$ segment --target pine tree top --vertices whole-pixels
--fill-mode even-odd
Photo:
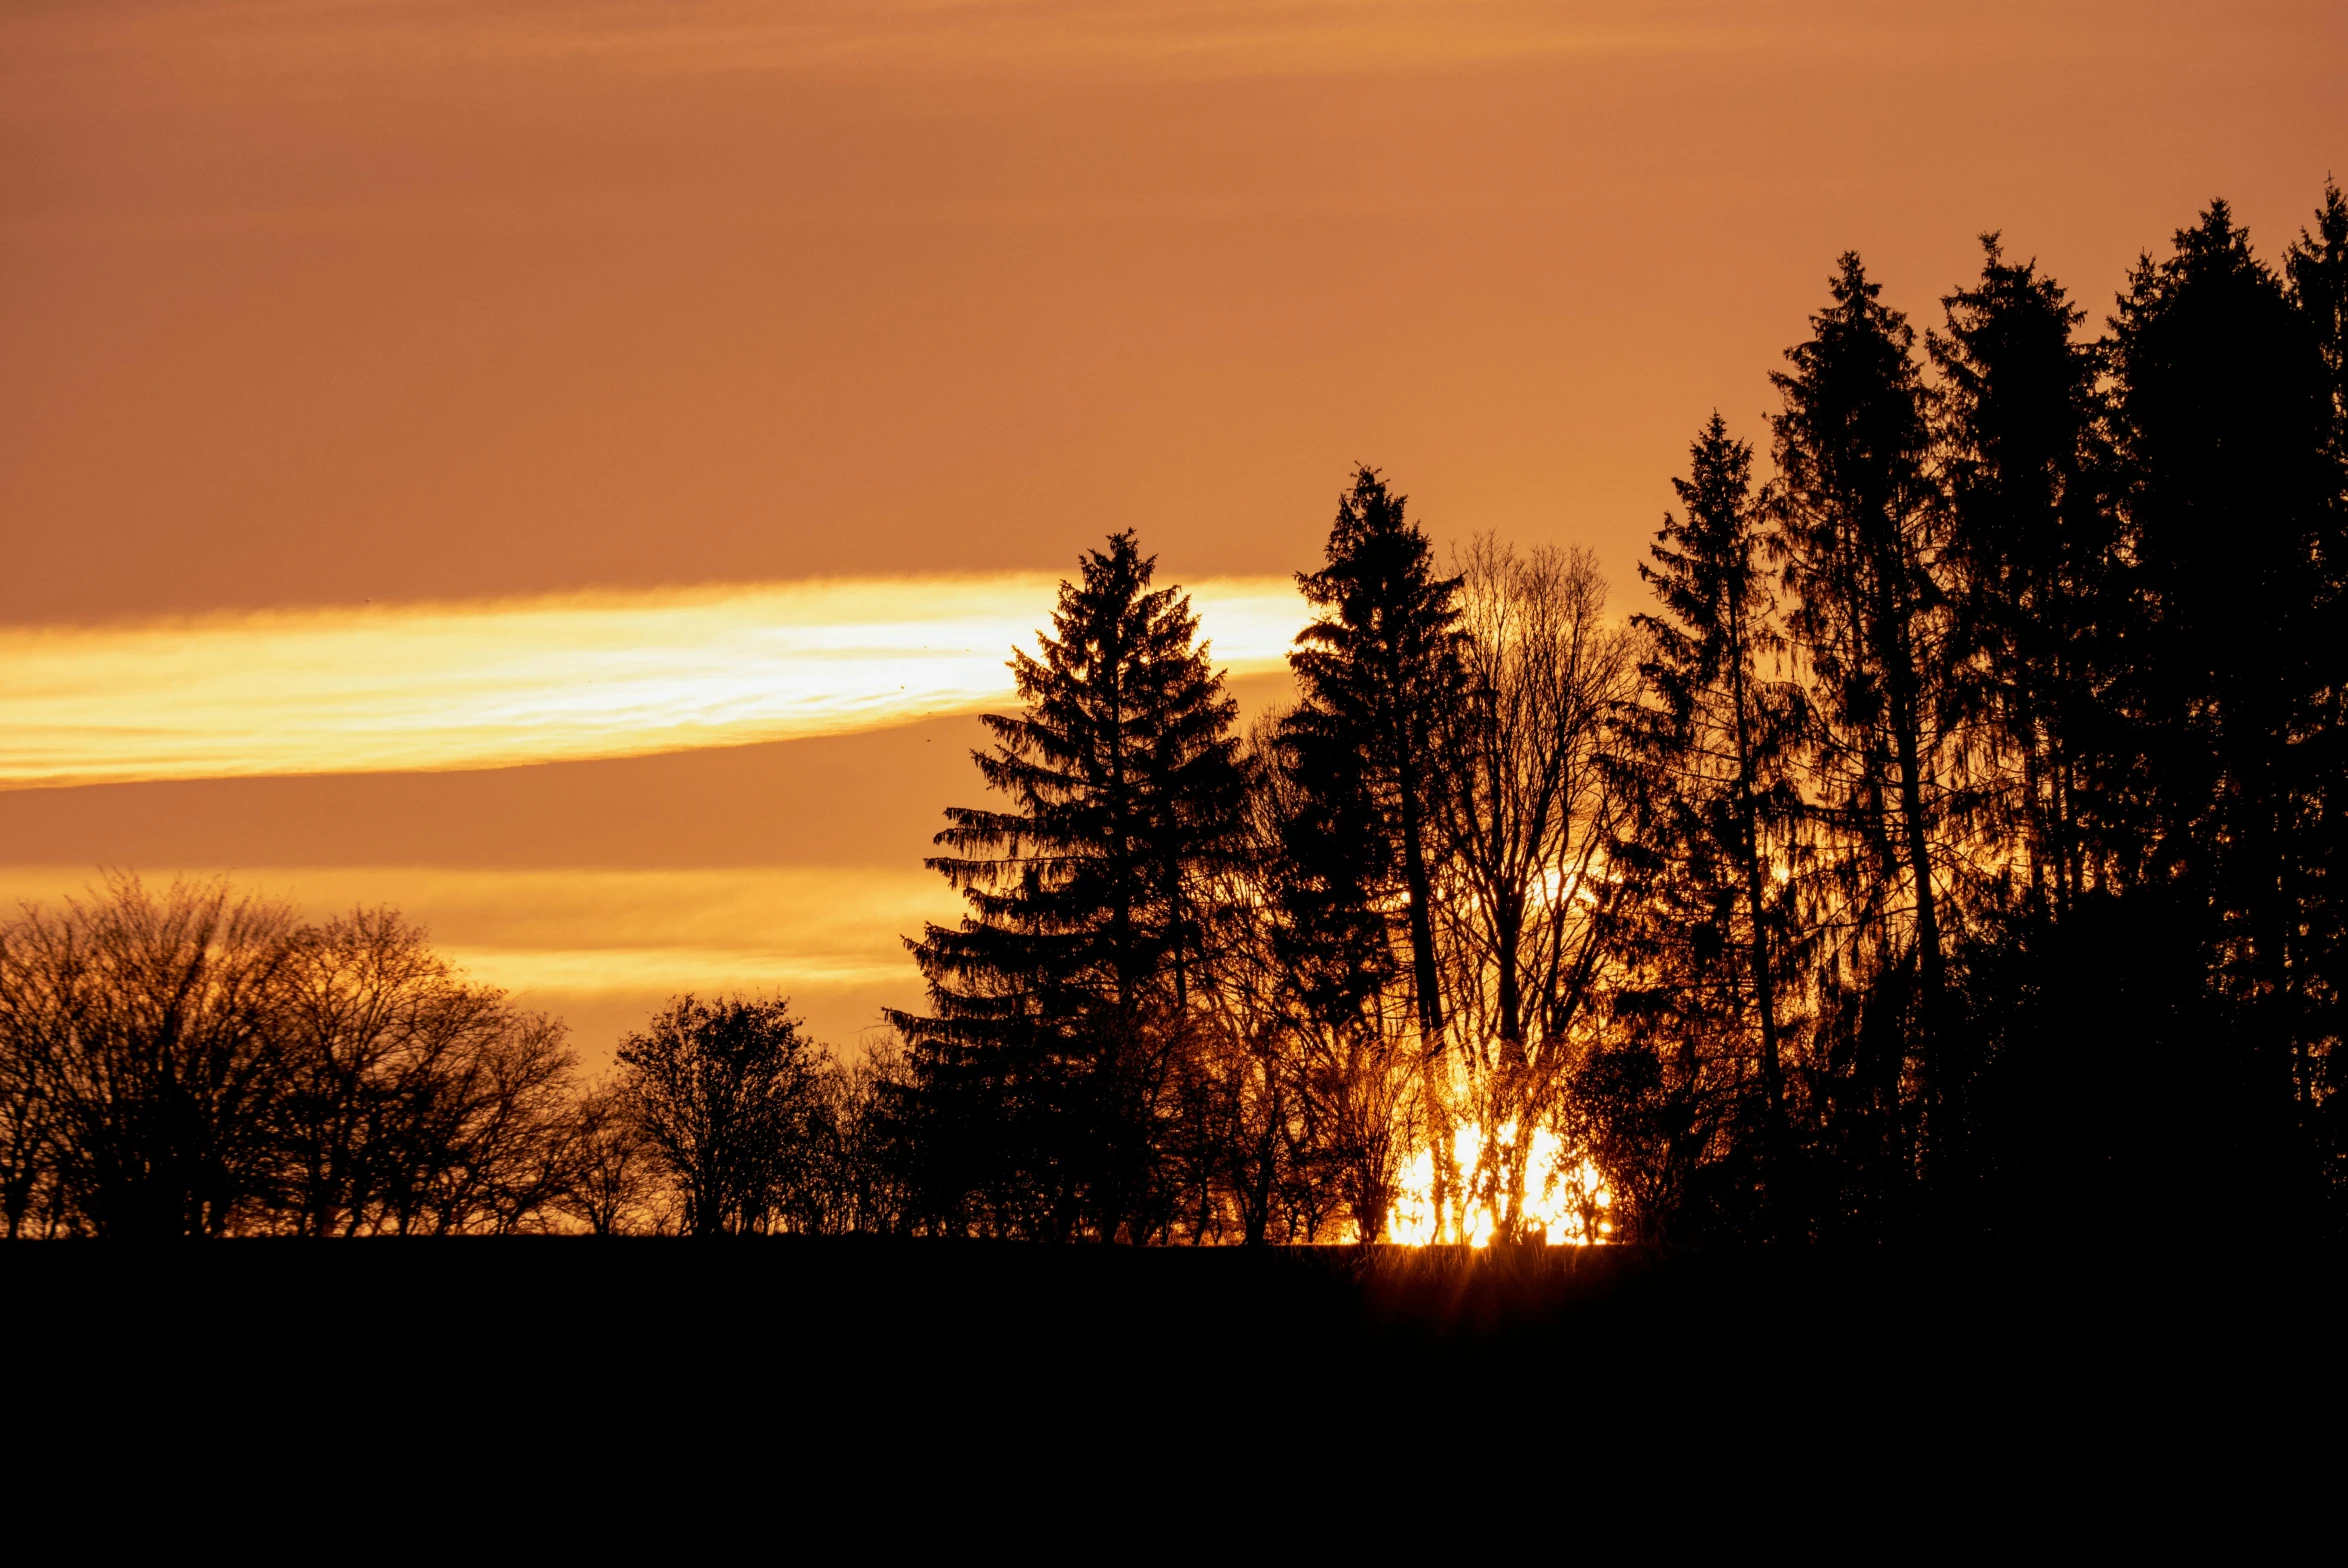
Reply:
[[[1196,920],[1186,907],[1202,865],[1233,854],[1243,794],[1234,723],[1238,714],[1180,589],[1153,587],[1155,565],[1126,530],[1083,556],[1079,578],[1063,583],[1051,623],[1033,654],[1016,650],[1010,663],[1024,711],[983,716],[995,744],[971,754],[1000,807],[952,807],[936,842],[948,852],[926,862],[960,891],[970,909],[958,928],[930,927],[915,948],[942,1016],[976,1020],[1016,1012],[1043,993],[1129,1004],[1179,952],[1197,945]]]
[[[1340,501],[1321,571],[1297,574],[1298,587],[1308,602],[1325,613],[1301,630],[1289,661],[1307,700],[1295,720],[1309,729],[1317,717],[1387,725],[1425,723],[1452,694],[1457,679],[1456,649],[1461,636],[1456,598],[1461,579],[1438,575],[1425,533],[1407,518],[1407,497],[1391,492],[1378,471],[1362,466]]]

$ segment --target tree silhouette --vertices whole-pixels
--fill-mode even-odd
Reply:
[[[278,1201],[302,1235],[344,1235],[376,1230],[439,1232],[518,1229],[565,1193],[574,1153],[572,1058],[554,1021],[516,1012],[496,990],[464,983],[428,946],[423,932],[391,911],[360,911],[292,934],[273,1031],[282,1043],[284,1082],[274,1110]]]
[[[653,1145],[619,1085],[607,1083],[584,1093],[577,1107],[575,1176],[560,1204],[598,1237],[661,1230],[665,1217],[653,1210],[657,1197]]]
[[[1009,799],[1009,809],[951,808],[937,842],[953,852],[930,860],[971,906],[958,928],[930,926],[913,950],[929,985],[933,1014],[891,1013],[912,1054],[924,1202],[948,1223],[1045,1236],[1139,1237],[1156,1226],[1151,1188],[1171,1074],[1191,1023],[1192,991],[1210,947],[1213,873],[1238,852],[1244,799],[1232,703],[1197,637],[1197,620],[1177,590],[1151,588],[1154,565],[1126,531],[1083,558],[1081,580],[1064,584],[1039,659],[1018,651],[1011,666],[1025,713],[985,717],[997,744],[973,755],[988,786]]]
[[[910,942],[930,1003],[846,1064],[811,1042],[780,1000],[677,998],[622,1044],[612,1079],[583,1087],[560,1025],[461,975],[389,909],[313,921],[214,883],[152,894],[133,879],[0,924],[0,1215],[10,1236],[847,1232],[1203,1243],[1384,1239],[1397,1212],[1417,1237],[1519,1243],[1608,1188],[1617,1235],[1667,1245],[1956,1235],[2337,1234],[2348,1216],[2348,269],[2348,198],[2328,182],[2313,221],[2269,267],[2220,201],[2133,270],[2100,341],[2063,287],[1991,236],[1924,346],[1850,253],[1779,373],[1768,482],[1718,413],[1702,426],[1642,572],[1656,603],[1621,627],[1587,552],[1472,539],[1449,577],[1376,470],[1356,470],[1304,595],[1314,614],[1290,654],[1300,700],[1241,741],[1194,614],[1125,532],[1083,556],[976,763],[996,802],[950,810],[933,859],[967,910]]]
[[[1983,236],[1984,265],[1978,284],[1945,296],[1946,331],[1928,340],[1941,379],[1941,438],[1950,505],[1946,563],[1957,607],[1955,660],[1976,666],[1977,692],[2014,780],[2011,827],[2026,848],[2028,895],[2034,905],[2061,914],[2079,897],[2088,876],[2087,817],[2094,802],[2096,757],[2110,743],[2101,720],[2111,683],[2104,667],[2117,655],[2125,623],[2116,520],[2099,481],[2097,380],[2103,355],[2072,335],[2085,314],[2031,262],[2009,264],[1995,234]]]
[[[1397,986],[1393,935],[1377,902],[1390,872],[1372,792],[1337,747],[1296,746],[1283,715],[1257,726],[1251,775],[1252,852],[1245,887],[1231,902],[1236,935],[1223,998],[1233,1032],[1280,1057],[1270,1064],[1293,1115],[1283,1119],[1275,1152],[1286,1172],[1279,1197],[1292,1231],[1313,1240],[1331,1210],[1345,1211],[1365,1241],[1383,1236],[1400,1169],[1418,1129],[1420,1064],[1411,1033],[1414,1010],[1407,989]]]
[[[2321,731],[2310,738],[2307,772],[2313,777],[2315,840],[2310,856],[2324,869],[2321,883],[2310,892],[2310,964],[2323,977],[2303,1004],[2306,1039],[2294,1045],[2301,1114],[2315,1135],[2333,1216],[2348,1216],[2348,1095],[2348,1056],[2336,1044],[2342,1033],[2339,978],[2348,962],[2348,911],[2342,908],[2342,868],[2348,867],[2348,742],[2348,694],[2335,685],[2327,690]],[[2337,184],[2328,180],[2313,233],[2303,230],[2284,258],[2292,296],[2315,339],[2329,377],[2331,397],[2332,505],[2335,519],[2348,515],[2348,203]],[[2324,610],[2325,629],[2318,635],[2336,649],[2345,636],[2336,594]]]
[[[818,1103],[822,1061],[783,1002],[731,997],[706,1003],[686,994],[653,1017],[643,1031],[629,1035],[616,1053],[627,1108],[678,1184],[684,1231],[697,1237],[764,1230],[790,1201],[812,1140],[807,1124]]]
[[[2340,590],[2344,561],[2334,391],[2319,332],[2219,201],[2176,237],[2170,257],[2138,264],[2112,324],[2116,433],[2144,630],[2128,666],[2128,709],[2138,725],[2134,874],[2179,896],[2206,944],[2210,974],[2240,1020],[2202,1082],[2214,1142],[2246,1173],[2311,1154],[2289,1129],[2319,1091],[2314,1046],[2328,1031],[2312,1011],[2325,1000],[2316,959],[2324,938],[2309,926],[2325,884],[2318,825],[2339,794],[2324,770],[2344,677]]]
[[[1705,1119],[1700,1109],[1666,1113],[1663,1085],[1675,1079],[1683,1097],[1706,1097],[1697,1055],[1703,1041],[1725,1035],[1728,1052],[1757,1066],[1761,1180],[1769,1227],[1788,1235],[1801,1223],[1792,1180],[1786,1077],[1789,1026],[1814,933],[1802,907],[1805,807],[1798,773],[1809,716],[1805,693],[1789,676],[1769,564],[1778,546],[1752,491],[1752,448],[1732,438],[1717,411],[1691,444],[1689,476],[1673,481],[1683,511],[1667,517],[1640,569],[1663,613],[1634,616],[1648,643],[1641,669],[1649,700],[1626,716],[1624,754],[1638,807],[1616,856],[1628,878],[1621,927],[1645,971],[1640,990],[1625,997],[1627,1019],[1654,1013],[1675,1059],[1638,1072],[1618,1063],[1586,1088],[1615,1092],[1653,1077],[1654,1114],[1692,1131]]]
[[[291,920],[284,909],[255,899],[234,900],[224,886],[176,887],[159,899],[134,880],[119,879],[89,903],[69,902],[57,917],[35,911],[9,931],[1,959],[11,1055],[40,1077],[57,1203],[97,1235],[121,1238],[223,1235],[258,1209],[269,1195],[273,1151],[270,1134],[284,1086],[283,1043],[269,1023],[287,967]]]
[[[1340,502],[1321,570],[1297,577],[1303,595],[1321,614],[1303,630],[1289,659],[1303,699],[1283,726],[1296,774],[1314,794],[1316,815],[1355,838],[1367,863],[1325,873],[1323,886],[1357,897],[1399,885],[1419,1027],[1430,1043],[1442,1036],[1444,1012],[1434,925],[1432,863],[1436,856],[1442,759],[1437,726],[1463,690],[1455,598],[1459,581],[1437,576],[1424,532],[1406,519],[1406,497],[1393,494],[1375,470],[1364,467]]]
[[[2348,432],[2348,198],[2328,179],[2313,234],[2304,229],[2285,254],[2285,271],[2295,303],[2314,334],[2330,379],[2334,410],[2334,443]],[[2348,454],[2340,454],[2340,460],[2348,463]]]
[[[1498,1237],[1522,1239],[1528,1178],[1537,1190],[1546,1173],[1531,1170],[1533,1131],[1553,1119],[1568,1064],[1601,1012],[1609,954],[1607,936],[1621,882],[1607,858],[1625,799],[1617,772],[1605,765],[1615,711],[1634,681],[1631,641],[1606,615],[1606,591],[1595,557],[1582,550],[1539,549],[1522,556],[1488,535],[1471,543],[1460,560],[1458,653],[1463,677],[1459,699],[1438,725],[1443,757],[1436,798],[1443,827],[1440,908],[1456,1027],[1448,1110],[1476,1127],[1477,1167],[1461,1174],[1447,1169],[1455,1138],[1433,1131],[1440,1182],[1489,1214]]]
[[[1907,1157],[1901,1079],[1912,1067],[1921,1081],[1926,1163],[1942,1167],[1953,1153],[1964,1069],[1947,1060],[1956,1043],[1946,1029],[1945,865],[1934,849],[1948,811],[1947,605],[1935,570],[1943,513],[1932,473],[1925,393],[1906,318],[1884,305],[1856,254],[1846,252],[1831,283],[1832,303],[1812,318],[1813,337],[1787,352],[1792,369],[1772,374],[1784,403],[1772,421],[1780,479],[1774,500],[1789,552],[1787,576],[1795,594],[1792,621],[1816,681],[1818,783],[1834,829],[1832,871],[1848,904],[1850,936],[1843,953],[1864,983],[1845,1026],[1869,1125],[1864,1137],[1895,1167]],[[1899,991],[1913,986],[1913,1026],[1900,1018]]]

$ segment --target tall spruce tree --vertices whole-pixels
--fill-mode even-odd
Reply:
[[[2307,990],[2323,1002],[2307,1007],[2302,1027],[2312,1038],[2298,1050],[2302,1116],[2312,1124],[2335,1228],[2348,1224],[2348,1092],[2348,1052],[2322,1042],[2337,1041],[2348,1028],[2341,977],[2348,966],[2348,856],[2348,687],[2332,682],[2319,735],[2311,737],[2314,816],[2320,837],[2311,855],[2324,870],[2307,915],[2311,965],[2324,979]],[[2332,483],[2336,513],[2348,516],[2348,197],[2328,179],[2312,234],[2304,229],[2284,258],[2292,295],[2316,340],[2329,377],[2332,406]],[[2336,594],[2325,609],[2326,629],[2318,634],[2336,647],[2348,643],[2348,607]]]
[[[2285,268],[2294,300],[2315,335],[2330,381],[2333,402],[2335,450],[2341,461],[2348,464],[2348,451],[2339,447],[2348,434],[2348,201],[2337,184],[2328,179],[2313,233],[2304,229],[2286,253]]]
[[[951,852],[928,860],[971,906],[957,927],[930,926],[912,948],[930,989],[932,1013],[889,1015],[907,1040],[914,1069],[907,1128],[928,1205],[943,1224],[1050,1237],[1142,1238],[1152,1228],[1152,1181],[1172,1059],[1181,1046],[1213,927],[1208,882],[1240,849],[1245,797],[1231,701],[1179,590],[1151,588],[1154,566],[1125,531],[1082,559],[1081,581],[1064,584],[1038,659],[1016,651],[1011,664],[1024,713],[985,716],[996,743],[972,754],[988,786],[1008,799],[1007,809],[952,808],[937,842]]]
[[[2148,1178],[2139,1153],[2174,1147],[2160,1113],[2136,1092],[2161,1076],[2178,1032],[2156,1001],[2171,949],[2148,934],[2158,923],[2113,901],[2115,808],[2136,768],[2113,706],[2114,679],[2138,643],[2109,451],[2103,346],[2076,338],[2084,313],[2033,262],[2010,263],[1990,233],[1978,280],[1943,297],[1945,327],[1927,341],[1940,375],[1937,428],[1949,509],[1944,573],[1953,604],[1952,689],[1980,737],[1972,780],[1980,789],[1985,895],[1956,949],[1961,963],[1970,1160],[1943,1210],[1998,1229],[2037,1228],[2055,1216],[2110,1206],[2110,1194]]]
[[[2163,261],[2141,260],[2112,324],[2116,435],[2145,633],[2129,665],[2128,710],[2138,723],[2137,875],[2172,897],[2200,932],[2218,990],[2237,1020],[2205,1058],[2198,1094],[2214,1153],[2265,1192],[2298,1188],[2311,1150],[2294,1135],[2318,1096],[2325,985],[2312,918],[2324,888],[2323,820],[2338,696],[2348,675],[2341,629],[2342,511],[2335,442],[2336,398],[2318,324],[2254,253],[2224,202],[2214,202]]]
[[[1840,852],[1832,864],[1855,941],[1845,946],[1862,988],[1854,1000],[1848,1037],[1873,1126],[1867,1137],[1892,1163],[1862,1186],[1885,1193],[1907,1159],[1906,1075],[1914,1072],[1923,1111],[1921,1150],[1927,1170],[1947,1163],[1962,1116],[1952,1102],[1964,1075],[1947,1060],[1957,1043],[1945,1027],[1947,986],[1942,860],[1935,847],[1948,813],[1947,607],[1935,569],[1943,521],[1913,331],[1902,314],[1882,304],[1857,254],[1846,252],[1831,283],[1831,304],[1812,318],[1813,338],[1787,352],[1792,367],[1771,377],[1784,399],[1774,424],[1778,517],[1789,547],[1788,578],[1796,593],[1793,620],[1818,687],[1818,777]]]
[[[1272,942],[1289,986],[1306,1015],[1324,1028],[1344,1028],[1359,1019],[1372,999],[1394,980],[1395,949],[1379,903],[1389,883],[1390,850],[1371,788],[1340,747],[1296,744],[1292,735],[1278,733],[1263,750],[1255,780],[1278,854],[1259,870],[1279,913]]]
[[[1928,339],[1941,378],[1941,436],[1950,503],[1947,562],[1957,609],[1955,658],[1975,667],[1977,695],[2012,778],[2009,827],[2025,849],[2031,906],[2057,914],[2069,910],[2086,882],[2096,756],[2103,745],[2104,666],[2124,632],[2116,523],[2098,481],[2099,351],[2073,339],[2085,313],[2031,263],[2009,264],[1989,233],[1979,282],[1943,298],[1947,330]]]
[[[1786,1064],[1788,1025],[1808,944],[1797,881],[1805,810],[1797,773],[1808,715],[1804,694],[1782,668],[1786,652],[1769,571],[1775,544],[1752,490],[1752,447],[1732,437],[1717,411],[1691,444],[1689,477],[1673,481],[1683,513],[1667,517],[1640,569],[1664,612],[1633,617],[1649,641],[1641,671],[1649,699],[1631,714],[1627,730],[1640,803],[1623,866],[1640,881],[1628,918],[1645,928],[1645,947],[1676,1036],[1726,1031],[1734,1056],[1754,1061],[1759,1086],[1762,1201],[1780,1235],[1799,1224],[1790,1191]]]
[[[1374,793],[1340,747],[1297,745],[1277,718],[1258,731],[1252,774],[1263,855],[1251,874],[1264,902],[1257,912],[1276,1009],[1287,1016],[1288,1075],[1296,1091],[1298,1134],[1291,1168],[1303,1181],[1291,1187],[1315,1214],[1323,1203],[1350,1213],[1360,1239],[1382,1240],[1395,1196],[1395,1183],[1415,1130],[1414,1097],[1423,1076],[1410,1040],[1408,992],[1396,987],[1396,946],[1382,902],[1392,889],[1389,846]]]
[[[1321,571],[1298,576],[1300,590],[1321,615],[1301,632],[1290,658],[1302,699],[1282,725],[1295,779],[1318,799],[1301,820],[1343,824],[1353,843],[1323,856],[1357,862],[1325,866],[1313,885],[1332,895],[1383,904],[1388,890],[1399,889],[1419,1025],[1430,1044],[1441,1037],[1445,1018],[1435,931],[1433,863],[1438,853],[1439,726],[1462,689],[1455,579],[1437,574],[1426,536],[1406,518],[1406,497],[1393,494],[1377,472],[1364,466],[1341,499]],[[1355,927],[1359,911],[1320,910],[1321,923],[1333,930]]]

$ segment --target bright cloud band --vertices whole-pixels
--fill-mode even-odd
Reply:
[[[1031,647],[1056,598],[1057,578],[1032,575],[947,579],[850,580],[449,605],[283,611],[117,627],[0,629],[0,787],[259,775],[463,769],[618,756],[855,732],[1000,703],[1012,695],[1005,662],[1013,645]],[[1306,612],[1289,579],[1214,579],[1187,587],[1217,663],[1236,675],[1278,668]]]

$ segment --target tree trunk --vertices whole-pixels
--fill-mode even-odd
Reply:
[[[1408,900],[1408,924],[1420,1026],[1425,1040],[1431,1044],[1440,1038],[1444,1024],[1431,913],[1431,880],[1425,859],[1423,813],[1416,786],[1407,776],[1401,782],[1401,818],[1405,880]]]
[[[1766,1200],[1781,1240],[1786,1232],[1783,1185],[1785,1130],[1782,1075],[1774,993],[1774,976],[1767,931],[1766,874],[1762,861],[1757,804],[1754,799],[1752,745],[1741,646],[1734,653],[1733,697],[1736,713],[1739,780],[1739,815],[1751,936],[1750,958],[1761,1030],[1761,1071],[1765,1104],[1763,1161]]]
[[[1941,1026],[1945,978],[1923,794],[1921,748],[1913,671],[1902,637],[1898,661],[1891,666],[1893,738],[1900,772],[1899,791],[1905,853],[1915,890],[1916,939],[1919,963],[1919,1060],[1927,1108],[1926,1158],[1936,1177],[1942,1175],[1954,1154],[1956,1108],[1951,1100]]]

